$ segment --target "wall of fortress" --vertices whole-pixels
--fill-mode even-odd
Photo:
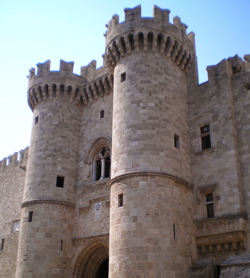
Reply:
[[[19,234],[19,228],[21,213],[21,204],[23,200],[23,192],[25,180],[26,167],[27,163],[29,149],[27,148],[17,153],[16,153],[0,161],[0,174],[1,196],[0,209],[1,213],[0,222],[0,247],[4,247],[0,251],[0,276],[5,278],[14,277],[15,273],[17,253],[18,248]]]

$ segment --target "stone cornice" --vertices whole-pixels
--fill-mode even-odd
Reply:
[[[141,172],[137,171],[139,172],[131,172],[115,177],[110,180],[110,186],[112,186],[112,184],[119,181],[119,180],[128,178],[138,176],[157,176],[170,178],[183,184],[188,188],[191,189],[193,189],[194,186],[186,181],[183,180],[179,178],[172,175],[166,174],[168,173],[150,172]]]
[[[205,223],[214,222],[220,220],[225,220],[236,219],[240,218],[247,219],[248,217],[247,213],[243,212],[241,213],[235,214],[231,214],[223,215],[218,217],[212,218],[200,219],[194,220],[194,223],[200,224]]]
[[[68,206],[75,207],[75,204],[63,201],[55,200],[30,200],[32,201],[27,201],[22,203],[21,206],[21,208],[23,208],[27,206],[39,203],[45,203],[58,204]]]

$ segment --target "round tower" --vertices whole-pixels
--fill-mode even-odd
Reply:
[[[125,21],[120,23],[117,15],[113,16],[107,27],[106,40],[106,62],[114,73],[113,127],[112,140],[112,160],[111,179],[110,244],[109,277],[188,277],[195,249],[193,237],[193,219],[191,173],[191,162],[189,144],[188,110],[187,101],[187,80],[186,75],[192,63],[194,52],[193,34],[186,35],[187,26],[182,23],[178,17],[174,18],[174,24],[169,23],[169,10],[163,10],[154,6],[154,18],[142,18],[140,5],[132,9],[125,9]]]
[[[33,122],[26,177],[22,207],[20,236],[18,253],[16,278],[51,277],[71,277],[71,249],[74,209],[74,187],[76,179],[76,173],[78,156],[80,117],[80,90],[85,83],[84,77],[73,74],[73,63],[60,62],[60,71],[50,71],[50,61],[37,65],[38,69],[37,75],[35,75],[35,69],[31,69],[29,78],[28,103],[33,112]]]

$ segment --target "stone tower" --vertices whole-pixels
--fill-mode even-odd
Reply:
[[[115,15],[109,23],[106,35],[106,62],[114,73],[112,145],[112,152],[110,226],[110,252],[109,277],[139,277],[143,274],[147,277],[187,277],[195,254],[193,234],[192,186],[189,130],[188,126],[187,81],[187,73],[193,61],[195,53],[193,39],[193,34],[186,35],[187,26],[182,23],[178,17],[174,18],[174,24],[169,24],[169,10],[163,10],[154,6],[154,18],[141,18],[141,6],[131,9],[125,9],[125,21],[119,24],[119,17]]]
[[[78,157],[80,114],[80,105],[79,86],[84,85],[84,78],[73,74],[73,63],[68,63],[61,61],[59,72],[50,71],[50,61],[37,65],[38,69],[37,75],[35,75],[35,69],[31,69],[29,78],[28,101],[30,107],[33,111],[33,123],[25,185],[21,216],[21,225],[18,254],[16,277],[20,278],[49,277],[70,277],[70,271],[74,208],[75,204],[74,197],[74,190]]]
[[[210,277],[219,278],[250,277],[250,220],[250,191],[249,187],[250,173],[250,119],[249,115],[250,99],[250,55],[245,55],[243,60],[236,55],[207,68],[208,81],[198,85],[194,33],[186,34],[186,27],[177,16],[169,23],[169,11],[154,6],[154,17],[142,18],[140,6],[125,10],[125,21],[120,23],[116,14],[107,25],[104,65],[98,69],[94,60],[82,67],[79,75],[73,74],[73,62],[60,61],[60,71],[50,71],[50,60],[37,65],[37,73],[33,67],[29,74],[28,103],[34,114],[30,147],[0,161],[1,214],[0,221],[0,277],[11,278],[143,278],[187,278]]]

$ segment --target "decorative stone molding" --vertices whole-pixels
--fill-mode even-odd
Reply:
[[[207,219],[197,220],[194,221],[195,225],[195,232],[196,246],[199,247],[202,253],[212,252],[221,252],[223,249],[227,251],[231,250],[246,249],[246,220],[247,216],[244,212],[240,214],[232,215],[227,215],[219,217]]]
[[[85,158],[85,164],[89,164],[93,162],[94,158],[97,153],[97,151],[104,147],[107,147],[110,151],[112,147],[112,142],[111,138],[106,136],[101,136],[103,137],[98,137],[91,145]]]
[[[103,196],[102,196],[94,198],[88,201],[88,205],[87,206],[79,207],[79,214],[82,214],[88,212],[91,206],[95,203],[101,202],[105,202],[107,206],[108,204],[109,206],[110,201],[107,195]]]

